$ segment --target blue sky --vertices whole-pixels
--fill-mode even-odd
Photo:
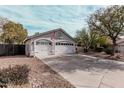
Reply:
[[[13,21],[18,22],[24,25],[24,27],[28,30],[28,34],[31,35],[32,35],[36,32],[43,32],[54,29],[58,28],[62,28],[68,33],[72,36],[74,36],[77,30],[79,30],[86,26],[86,20],[87,16],[95,11],[100,8],[106,6],[87,6],[81,5],[83,6],[76,5],[72,6],[68,5],[59,5],[49,6],[51,5],[45,6],[41,5],[41,6],[36,5],[32,6],[26,5],[28,6],[0,6],[0,16],[5,17]]]

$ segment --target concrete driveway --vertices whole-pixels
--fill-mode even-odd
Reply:
[[[76,54],[74,55],[68,55],[55,57],[47,58],[42,59],[43,61],[53,69],[59,73],[61,75],[67,80],[72,83],[75,87],[79,87],[98,88],[98,87],[103,88],[119,88],[124,87],[124,63],[122,62],[120,62],[100,60],[88,57],[80,55],[76,55]]]

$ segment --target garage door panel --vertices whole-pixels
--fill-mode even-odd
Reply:
[[[57,54],[62,53],[60,54],[65,53],[74,53],[75,46],[73,45],[56,45],[55,48],[55,53],[59,53]]]
[[[49,55],[51,51],[52,47],[51,49],[52,45],[51,47],[51,42],[45,41],[46,40],[42,41],[43,40],[39,41],[38,42],[35,49],[36,49],[35,52],[36,50],[36,55],[39,56]]]
[[[60,53],[65,53],[69,52],[68,48],[67,47],[59,46],[60,47],[57,46],[55,50],[55,52]]]
[[[40,45],[36,46],[36,51],[39,51],[37,52],[42,51],[47,51],[48,50],[48,46],[44,45]]]

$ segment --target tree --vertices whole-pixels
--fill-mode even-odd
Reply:
[[[100,39],[99,35],[95,32],[89,31],[90,39],[90,44],[91,42],[90,47],[90,48],[95,49],[97,49],[95,48],[99,45],[98,44],[100,45],[99,39]]]
[[[87,33],[85,28],[80,31],[77,31],[76,34],[75,40],[78,46],[84,47],[84,48],[88,50],[89,46],[89,42],[88,33]]]
[[[6,18],[0,16],[0,26],[2,26],[6,23],[10,21]]]
[[[117,46],[116,42],[118,37],[120,33],[124,31],[124,6],[119,6],[115,5],[117,6],[111,6],[106,8],[102,8],[96,11],[96,12],[91,15],[90,16],[88,20],[89,29],[92,31],[98,32],[100,35],[107,36],[111,39],[112,43],[112,46],[113,50],[112,55],[114,55],[116,44]]]
[[[78,46],[80,46],[84,48],[87,53],[89,50],[90,49],[95,50],[97,48],[105,46],[110,44],[110,41],[108,37],[106,36],[102,36],[97,33],[97,32],[86,30],[85,28],[80,31],[77,31],[77,33],[75,39],[76,42]]]
[[[23,26],[22,24],[11,22],[13,21],[9,21],[9,22],[4,24],[2,30],[3,28],[3,32],[0,37],[2,42],[7,43],[11,43],[22,44],[24,40],[27,36],[27,31]]]
[[[0,32],[2,32],[3,25],[8,22],[10,21],[6,18],[0,16]]]
[[[78,45],[84,48],[85,52],[88,52],[90,47],[92,46],[93,47],[97,46],[96,45],[97,40],[98,36],[95,32],[91,32],[87,30],[84,28],[80,31],[77,31],[75,40]]]
[[[97,42],[101,47],[102,45],[102,47],[106,45],[106,46],[111,44],[111,42],[108,36],[99,36],[99,38]]]

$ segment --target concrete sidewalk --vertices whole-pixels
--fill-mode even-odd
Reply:
[[[101,88],[107,87],[111,88],[118,87],[124,87],[124,64],[123,62],[119,62],[100,60],[91,57],[87,57],[82,55],[65,55],[67,56],[63,56],[47,58],[42,59],[44,62],[45,63],[50,66],[50,67],[61,75],[70,82],[76,87],[83,87],[94,88],[103,87]]]

